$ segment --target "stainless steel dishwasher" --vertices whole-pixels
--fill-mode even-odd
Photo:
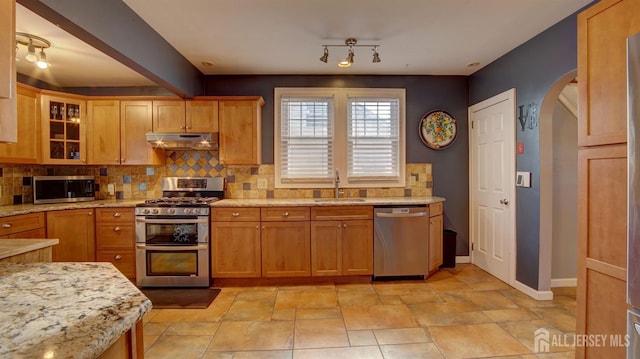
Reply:
[[[427,206],[406,206],[402,207],[375,207],[374,212],[374,279],[382,277],[406,277],[421,276],[425,279],[428,274],[428,262],[429,210]]]

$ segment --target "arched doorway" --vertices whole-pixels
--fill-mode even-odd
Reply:
[[[554,286],[575,286],[575,274],[577,269],[577,120],[568,108],[558,99],[565,88],[575,82],[576,71],[566,74],[556,81],[545,96],[542,102],[539,121],[540,163],[540,228],[539,291],[550,291],[553,277]]]

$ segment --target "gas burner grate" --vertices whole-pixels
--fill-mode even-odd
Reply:
[[[145,201],[146,204],[158,204],[181,205],[196,205],[209,204],[220,199],[217,197],[161,197],[163,198],[151,199]]]

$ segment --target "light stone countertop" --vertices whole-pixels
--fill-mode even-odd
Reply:
[[[376,206],[385,205],[426,205],[435,203],[444,202],[446,199],[442,197],[432,196],[428,197],[387,197],[345,198],[336,199],[330,198],[284,198],[262,199],[225,199],[212,203],[210,207],[266,207],[289,206],[325,206],[348,205],[372,205]],[[141,199],[135,200],[101,200],[71,203],[49,204],[26,204],[18,205],[0,206],[0,218],[15,215],[25,214],[49,211],[73,209],[120,207],[134,207],[138,204],[145,202]]]
[[[145,201],[140,199],[138,200],[99,200],[82,202],[51,204],[24,204],[18,205],[0,206],[0,218],[15,215],[25,214],[49,211],[73,209],[96,208],[121,207],[135,207],[136,204],[142,203]]]
[[[0,263],[0,301],[2,308],[0,315],[0,358],[96,358],[119,338],[129,330],[151,310],[151,301],[110,263],[60,263]]]
[[[426,205],[435,203],[444,202],[446,198],[432,196],[430,197],[390,197],[368,198],[343,198],[339,199],[327,198],[303,198],[305,199],[294,198],[288,199],[284,198],[266,199],[225,199],[212,203],[210,207],[266,207],[289,206],[313,206],[364,205],[373,206],[388,205]]]
[[[59,243],[59,239],[2,239],[0,242],[0,259],[4,259],[10,257],[41,249],[55,245]]]

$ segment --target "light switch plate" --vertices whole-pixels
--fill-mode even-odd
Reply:
[[[516,174],[516,186],[519,187],[523,187],[530,188],[531,186],[531,172],[526,172],[518,171]]]
[[[412,175],[410,176],[409,177],[409,185],[411,186],[415,186],[416,184],[416,177]]]
[[[115,195],[115,184],[111,183],[109,183],[107,187],[109,195]]]
[[[258,179],[257,184],[257,188],[260,189],[266,189],[267,187],[267,179],[263,179],[265,178],[261,179]]]

